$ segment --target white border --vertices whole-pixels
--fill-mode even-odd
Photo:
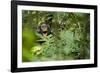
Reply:
[[[19,5],[17,10],[18,10],[17,14],[18,12],[18,19],[17,17],[18,22],[18,26],[17,30],[18,28],[17,32],[18,36],[17,34],[18,43],[17,44],[18,48],[17,51],[18,49],[17,54],[17,64],[18,68],[33,67],[47,66],[51,66],[64,65],[69,65],[84,64],[93,64],[94,62],[94,10],[92,9],[84,9],[70,8],[65,8],[51,7],[44,7],[40,6],[42,7],[38,6],[27,6]],[[63,12],[75,12],[86,13],[90,13],[90,49],[91,47],[90,52],[90,59],[84,60],[74,60],[60,61],[54,61],[40,62],[28,62],[22,63],[22,10],[33,10],[44,11],[48,11]]]

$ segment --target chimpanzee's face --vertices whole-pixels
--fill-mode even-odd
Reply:
[[[42,24],[41,27],[41,29],[43,32],[48,31],[48,25],[44,24]]]
[[[46,36],[50,34],[51,30],[50,31],[50,26],[46,24],[42,24],[38,27],[37,32],[43,35],[44,36]]]

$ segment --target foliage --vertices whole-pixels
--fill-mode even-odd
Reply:
[[[23,62],[38,61],[43,61],[60,60],[68,60],[85,59],[89,59],[90,57],[90,15],[87,13],[80,13],[56,12],[37,11],[32,11],[24,10],[22,12],[23,25],[22,28],[23,32],[22,37],[22,44],[23,42],[22,49],[22,58]],[[40,34],[37,32],[37,28],[42,22],[46,22],[45,23],[50,25],[51,29],[51,34],[45,37]],[[42,41],[42,43],[38,42],[41,41]]]

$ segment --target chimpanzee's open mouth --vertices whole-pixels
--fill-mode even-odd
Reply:
[[[42,32],[45,34],[48,32],[46,31]]]

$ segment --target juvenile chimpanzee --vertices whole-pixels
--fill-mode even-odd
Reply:
[[[44,36],[49,36],[47,35],[51,34],[50,26],[47,24],[44,23],[40,25],[40,27],[39,25],[37,29],[38,33],[39,33]]]

